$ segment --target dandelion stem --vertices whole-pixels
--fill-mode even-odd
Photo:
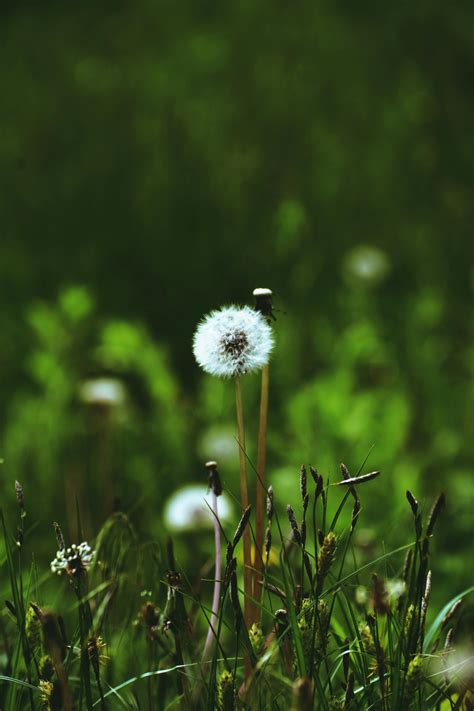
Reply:
[[[203,655],[203,663],[209,659],[214,639],[215,639],[221,588],[221,535],[220,526],[218,518],[218,498],[213,490],[212,497],[212,507],[214,515],[214,529],[215,551],[215,576],[211,618]]]
[[[254,567],[253,597],[255,601],[254,605],[255,619],[251,621],[257,621],[259,614],[258,608],[263,590],[260,581],[263,570],[263,552],[264,518],[266,499],[265,474],[266,462],[266,437],[268,413],[269,393],[269,365],[268,363],[263,366],[262,372],[258,443],[257,473],[258,472],[256,491],[256,543]]]
[[[239,376],[235,377],[236,395],[236,405],[238,432],[240,471],[240,488],[241,504],[244,511],[249,506],[248,488],[248,484],[245,447],[245,437],[241,385]],[[250,531],[249,526],[246,526],[243,535],[244,573],[244,621],[247,628],[250,626],[251,602],[253,594],[252,587],[251,552]],[[250,674],[250,667],[246,662],[246,677],[247,675],[247,667]]]

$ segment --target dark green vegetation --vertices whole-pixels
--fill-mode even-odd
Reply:
[[[161,508],[169,494],[183,482],[205,481],[202,461],[217,458],[226,490],[238,494],[232,388],[201,375],[193,362],[190,344],[194,326],[203,313],[226,302],[249,302],[254,286],[270,286],[275,292],[277,346],[272,360],[267,478],[274,485],[281,514],[294,495],[298,464],[316,460],[321,473],[336,481],[341,458],[355,471],[373,446],[368,464],[384,476],[365,489],[363,518],[352,536],[357,559],[366,562],[406,543],[405,489],[411,489],[427,512],[437,491],[446,493],[446,512],[438,523],[433,570],[432,610],[471,585],[473,487],[472,480],[472,268],[469,256],[472,227],[472,85],[474,37],[472,3],[462,0],[454,6],[421,0],[411,3],[242,2],[215,6],[199,2],[83,3],[4,2],[0,14],[0,328],[2,503],[10,530],[14,530],[14,479],[23,483],[29,503],[23,557],[27,570],[35,551],[41,582],[56,548],[50,523],[59,520],[69,541],[78,541],[77,498],[85,537],[92,542],[113,508],[124,511],[141,540],[165,541]],[[86,405],[77,396],[84,379],[106,374],[121,379],[127,398],[117,410]],[[194,582],[212,555],[212,535],[174,535],[177,559]],[[244,383],[250,458],[255,461],[259,379],[251,376]],[[7,641],[0,642],[0,674],[8,671]],[[43,603],[54,607],[54,597],[45,592]]]

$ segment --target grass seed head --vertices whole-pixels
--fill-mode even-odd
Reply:
[[[423,659],[421,655],[417,655],[410,661],[405,679],[405,683],[404,696],[406,704],[410,704],[415,698],[416,693],[421,683],[423,676],[423,668],[422,670]]]
[[[307,476],[306,467],[302,464],[300,471],[300,489],[302,501],[304,502],[307,492]]]
[[[372,590],[372,607],[375,613],[386,615],[390,612],[389,595],[384,580],[374,573],[372,576],[373,581]]]
[[[445,505],[445,494],[441,493],[437,498],[434,503],[429,515],[427,525],[426,535],[428,537],[432,535],[436,522],[439,516]]]
[[[411,508],[413,514],[416,518],[418,511],[418,502],[409,489],[406,492],[406,497]]]
[[[249,638],[254,652],[257,657],[260,656],[263,651],[264,645],[264,637],[262,629],[260,623],[254,622],[251,626],[249,630]]]
[[[20,510],[20,512],[22,519],[26,515],[25,506],[25,501],[23,488],[21,484],[15,479],[15,490],[16,496]]]
[[[55,672],[54,666],[50,655],[45,653],[39,660],[38,665],[39,675],[41,679],[50,682]]]
[[[232,673],[225,669],[219,676],[218,685],[218,707],[219,711],[233,711],[234,707],[235,694],[234,685],[234,679]]]
[[[337,538],[334,532],[329,532],[323,539],[318,558],[318,575],[323,581],[328,574],[334,560],[337,544]]]
[[[287,513],[290,524],[292,529],[293,539],[297,544],[302,545],[302,538],[295,516],[293,508],[289,504],[287,507]]]
[[[267,499],[266,510],[267,516],[269,523],[271,523],[273,518],[274,508],[274,498],[273,487],[269,485],[267,492]]]
[[[34,654],[41,646],[41,623],[34,609],[30,603],[26,612],[25,621],[25,632],[29,647]]]

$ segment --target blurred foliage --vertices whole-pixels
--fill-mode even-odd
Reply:
[[[222,303],[247,301],[254,285],[270,286],[275,291],[277,347],[272,366],[269,470],[284,504],[302,461],[315,463],[325,475],[336,476],[340,459],[355,471],[374,444],[367,466],[382,469],[385,484],[371,488],[367,503],[373,528],[395,538],[407,485],[422,499],[443,488],[448,494],[440,575],[450,591],[465,587],[473,505],[471,408],[473,364],[471,303],[474,278],[469,257],[472,219],[472,78],[474,38],[472,4],[461,0],[455,8],[423,0],[411,4],[278,2],[270,6],[260,0],[212,7],[209,3],[109,3],[65,5],[54,1],[7,3],[0,13],[0,73],[4,96],[0,108],[0,306],[2,397],[0,435],[4,490],[19,478],[46,525],[62,511],[74,530],[75,496],[90,503],[87,525],[94,531],[117,497],[137,524],[158,535],[163,500],[178,484],[204,477],[200,462],[218,452],[232,453],[233,397],[231,385],[202,377],[192,359],[190,344],[193,327],[204,312]],[[127,401],[115,414],[81,404],[78,393],[83,380],[106,375],[126,384]],[[254,456],[259,380],[250,376],[245,384],[250,456]],[[224,480],[236,492],[236,457],[228,456]]]
[[[139,514],[141,521],[148,515],[148,525],[154,521],[153,506],[159,507],[168,490],[171,472],[184,471],[190,459],[188,450],[182,445],[186,438],[186,418],[175,379],[170,370],[165,350],[153,342],[144,327],[123,321],[98,319],[92,297],[85,288],[73,287],[62,292],[56,305],[36,304],[29,310],[28,321],[34,337],[33,353],[27,358],[25,375],[29,382],[28,389],[19,390],[13,399],[4,435],[4,452],[9,471],[14,472],[33,496],[32,513],[48,515],[51,520],[62,512],[75,532],[77,495],[87,534],[91,535],[112,508],[131,503],[147,511]],[[97,373],[113,376],[126,385],[126,402],[81,401],[81,385],[85,382],[94,383],[92,377]],[[91,530],[91,514],[95,524]]]

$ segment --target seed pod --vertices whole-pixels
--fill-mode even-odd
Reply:
[[[306,469],[304,465],[302,465],[300,471],[300,487],[301,497],[303,501],[305,500],[307,492],[307,474]]]
[[[429,602],[430,595],[431,593],[432,575],[431,571],[428,571],[426,581],[425,590],[421,602],[420,628],[423,634],[426,619],[426,615]]]
[[[266,511],[269,522],[271,522],[273,517],[274,507],[273,497],[275,496],[273,494],[273,490],[272,486],[269,486],[267,492],[267,504]]]
[[[423,659],[421,655],[417,655],[409,663],[405,679],[405,685],[404,696],[407,707],[414,698],[422,680],[423,675],[422,670],[422,665]]]
[[[336,483],[337,486],[341,486],[346,485],[350,487],[367,482],[379,476],[381,471],[375,471],[356,477],[352,477],[344,478],[344,480]]]
[[[298,528],[298,524],[297,524],[294,512],[290,504],[287,507],[287,513],[288,517],[292,530],[293,534],[293,538],[296,543],[300,545],[302,544],[302,540],[300,532]]]
[[[422,522],[421,515],[419,512],[415,517],[415,529],[416,537],[420,539],[422,532]]]
[[[306,540],[306,522],[303,518],[303,520],[301,523],[300,529],[301,537],[301,543],[304,547]]]
[[[233,711],[234,707],[234,700],[235,696],[234,681],[232,673],[228,670],[224,670],[219,677],[217,695],[218,693],[218,705],[219,711]]]
[[[280,634],[287,628],[289,623],[288,616],[288,612],[284,607],[275,611],[275,620],[277,627],[277,633]]]
[[[270,552],[272,540],[271,530],[268,526],[265,533],[265,546],[266,556],[268,557]]]
[[[20,510],[21,515],[22,519],[25,515],[25,504],[24,493],[22,485],[16,480],[15,481],[15,491]]]
[[[216,497],[222,495],[222,486],[219,474],[217,468],[217,463],[214,461],[208,461],[205,465],[208,471],[208,485],[210,490],[212,490]]]
[[[315,500],[317,500],[322,493],[324,499],[324,486],[323,477],[320,475],[316,484],[315,495]]]
[[[340,469],[344,480],[347,480],[351,478],[350,475],[349,471],[345,464],[344,463],[340,463]]]
[[[305,515],[309,504],[309,494],[306,494],[304,499],[303,502],[303,511]]]
[[[451,648],[454,631],[454,629],[450,628],[447,633],[444,647],[444,651],[446,652]]]
[[[411,508],[413,514],[416,518],[416,516],[418,512],[418,502],[411,492],[408,489],[406,492],[406,497]]]
[[[375,612],[384,615],[390,613],[390,607],[388,593],[383,579],[379,578],[377,574],[373,573],[372,577],[373,581],[372,596],[372,604]]]
[[[337,545],[337,537],[333,532],[329,532],[324,538],[320,550],[318,557],[318,576],[323,581],[329,572],[334,559]]]
[[[314,467],[310,465],[310,472],[312,476],[314,482],[317,486],[320,477],[317,471]]]
[[[255,310],[259,312],[270,321],[270,319],[276,320],[273,311],[273,306],[272,299],[273,293],[270,289],[266,288],[257,288],[253,290],[253,295],[255,298]]]
[[[428,519],[426,535],[431,536],[437,519],[441,511],[445,505],[445,496],[442,492],[437,498],[432,508]]]
[[[463,598],[461,598],[455,603],[453,605],[448,611],[443,619],[441,623],[441,629],[444,629],[447,625],[452,619],[460,607],[463,603]]]
[[[236,547],[248,523],[251,513],[251,506],[248,506],[245,510],[240,520],[233,538],[232,544],[233,550]]]

